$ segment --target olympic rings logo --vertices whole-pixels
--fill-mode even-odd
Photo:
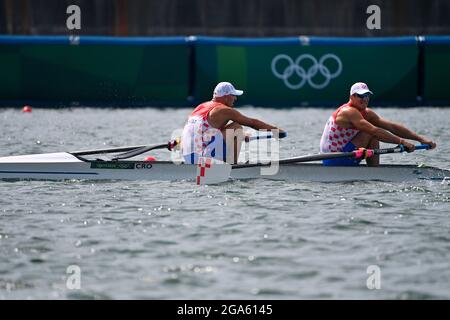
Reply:
[[[280,54],[274,57],[271,64],[271,68],[273,73],[277,78],[282,79],[284,83],[289,89],[296,90],[302,88],[306,82],[314,89],[322,89],[326,87],[332,79],[338,77],[342,71],[342,63],[339,57],[334,54],[329,53],[322,56],[318,62],[315,57],[310,54],[303,54],[297,57],[295,61],[289,56],[285,54]],[[337,64],[337,70],[333,73],[323,64],[327,61],[335,61]],[[321,83],[316,83],[311,79],[316,76],[319,72],[326,79]],[[280,72],[278,71],[277,64],[281,61],[285,61],[289,64],[285,69]],[[308,60],[313,63],[307,70],[301,65],[303,61],[307,61]],[[290,77],[295,75],[301,80],[298,82],[294,84]]]

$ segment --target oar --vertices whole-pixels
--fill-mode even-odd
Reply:
[[[173,141],[169,141],[168,143],[161,144],[150,146],[146,145],[134,146],[122,147],[102,149],[98,149],[88,150],[69,152],[71,154],[75,156],[81,156],[99,154],[113,153],[122,152],[127,152],[118,156],[124,156],[133,153],[137,152],[135,155],[148,151],[158,149],[162,149],[167,147]],[[128,158],[134,156],[134,155],[125,157]],[[124,157],[120,159],[125,159]],[[116,159],[116,157],[112,159]]]
[[[132,146],[112,148],[100,149],[86,150],[69,152],[73,155],[77,156],[81,156],[99,154],[113,153],[122,152],[127,152],[112,158],[112,160],[127,159],[135,156],[152,150],[168,148],[170,150],[180,143],[180,139],[178,137],[177,139],[161,144],[149,146],[147,145]],[[258,136],[258,135],[247,137],[249,136],[244,137],[246,142],[263,139],[269,139],[273,137],[272,134]],[[279,132],[279,138],[283,138],[287,136],[287,132]]]
[[[245,142],[250,142],[250,141],[266,139],[270,139],[274,137],[273,134],[270,133],[266,135],[260,135],[246,136],[245,138]],[[278,133],[278,138],[281,139],[287,137],[287,132],[283,131]]]
[[[232,165],[214,160],[207,160],[210,158],[203,158],[202,162],[198,165],[196,184],[214,184],[224,182],[228,180],[232,169],[238,169],[254,167],[262,167],[271,166],[272,162],[265,163],[245,164]],[[289,158],[280,160],[276,163],[280,164],[297,163],[332,159],[343,158],[354,158],[358,159],[370,157],[374,155],[393,153],[400,153],[408,150],[403,145],[399,145],[393,148],[377,149],[367,149],[363,148],[350,152],[339,152],[327,153]],[[425,144],[420,145],[416,145],[414,150],[425,149],[430,149],[432,145]]]
[[[111,153],[124,152],[144,147],[146,146],[142,145],[140,146],[136,146],[120,147],[114,148],[100,149],[86,150],[70,152],[72,155],[79,156],[87,155],[100,154]]]
[[[357,150],[349,152],[340,152],[326,153],[283,159],[278,162],[279,164],[283,164],[301,162],[305,162],[325,160],[341,158],[354,158],[358,159],[372,157],[370,156],[376,155],[394,153],[399,153],[407,151],[403,145],[399,145],[391,148],[377,149],[369,149],[361,148]],[[269,166],[272,164],[270,162],[266,164],[260,163],[251,164],[233,165],[232,168],[234,169],[245,168],[259,166]],[[420,145],[416,145],[414,150],[425,149],[430,149],[432,145],[425,144]]]
[[[163,149],[167,148],[169,151],[173,150],[175,146],[176,146],[180,143],[180,139],[178,138],[177,138],[166,143],[157,145],[149,146],[144,146],[116,156],[111,159],[113,161],[121,160],[130,158],[141,154],[149,151],[159,149]]]

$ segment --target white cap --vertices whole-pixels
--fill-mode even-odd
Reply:
[[[229,95],[239,96],[243,94],[243,91],[241,90],[236,90],[232,84],[228,82],[219,82],[215,88],[213,93],[214,97],[220,97],[224,96]]]
[[[354,84],[353,84],[350,90],[350,95],[357,94],[364,94],[368,92],[371,94],[373,94],[373,92],[371,92],[366,84],[362,82],[358,82]]]

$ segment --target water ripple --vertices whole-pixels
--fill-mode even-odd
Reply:
[[[119,181],[66,181],[62,182],[30,181],[0,182],[0,299],[314,299],[449,299],[450,271],[450,191],[448,183],[423,181],[418,183],[351,182],[347,183],[291,183],[258,179],[226,183],[216,186],[198,187],[191,182]],[[182,124],[189,110],[117,109],[104,112],[100,109],[36,110],[28,117],[14,109],[1,109],[0,113],[3,123],[0,145],[4,155],[157,143]],[[316,151],[323,126],[330,113],[329,109],[272,110],[244,107],[246,114],[279,123],[290,132],[290,137],[302,137],[281,142],[280,156],[287,157]],[[446,168],[450,149],[446,144],[450,137],[447,129],[450,109],[428,108],[426,114],[433,127],[417,119],[423,119],[423,109],[398,110],[394,108],[377,110],[382,116],[405,123],[412,123],[415,129],[438,140],[439,152],[420,152],[402,155],[388,155],[382,160],[403,163],[424,163]],[[379,266],[381,275],[382,290],[368,290],[366,283],[368,266]],[[66,285],[68,266],[79,266],[81,273],[81,290],[69,290]],[[169,160],[168,152],[157,152],[158,159]]]

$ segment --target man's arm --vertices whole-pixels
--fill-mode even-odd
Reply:
[[[374,125],[372,121],[372,117],[377,114],[373,113],[369,115],[371,122],[367,121],[360,113],[359,111],[353,109],[349,109],[344,111],[345,115],[348,120],[356,129],[374,136],[379,140],[383,142],[395,144],[400,144],[404,143],[402,138],[384,129]]]
[[[433,149],[437,145],[430,140],[424,137],[419,135],[413,131],[407,128],[403,125],[399,123],[387,120],[383,118],[378,116],[374,111],[370,111],[370,122],[376,126],[383,128],[402,138],[414,140],[419,142],[423,144],[431,144]]]
[[[224,109],[220,110],[221,114],[220,116],[223,116],[227,121],[231,120],[240,124],[244,126],[247,126],[257,130],[261,129],[270,130],[274,129],[277,130],[284,131],[274,126],[266,123],[260,120],[248,117],[245,116],[238,111],[234,109],[230,108],[222,108]]]

